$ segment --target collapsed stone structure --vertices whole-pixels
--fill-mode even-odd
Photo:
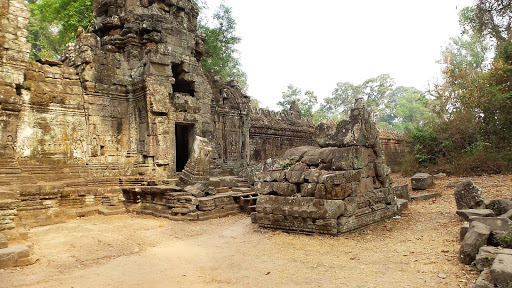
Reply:
[[[269,164],[260,176],[256,185],[256,191],[260,194],[253,219],[262,227],[307,233],[316,233],[337,234],[353,230],[395,215],[397,211],[397,204],[391,185],[390,170],[383,161],[383,154],[377,130],[362,99],[357,99],[349,120],[343,120],[334,127],[324,123],[316,127],[315,134],[320,148],[306,146],[288,150],[281,161]]]
[[[480,188],[473,183],[469,178],[465,180],[457,183],[454,194],[457,205],[457,214],[466,222],[461,226],[460,235],[461,246],[459,252],[459,261],[467,265],[474,265],[481,273],[475,284],[476,288],[499,287],[511,287],[512,281],[512,201],[508,199],[494,199],[487,203],[484,200],[483,194]]]

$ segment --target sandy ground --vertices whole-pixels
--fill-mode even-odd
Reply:
[[[458,263],[457,257],[460,220],[456,217],[452,186],[459,178],[446,178],[436,181],[436,187],[427,192],[442,192],[442,197],[432,200],[410,203],[409,209],[401,214],[400,218],[386,220],[351,234],[338,237],[296,235],[274,231],[262,230],[250,222],[250,218],[244,215],[202,222],[174,222],[163,219],[133,215],[99,216],[79,219],[63,224],[32,229],[29,237],[35,246],[35,255],[40,258],[35,264],[27,267],[0,270],[0,287],[469,287],[479,274],[470,267]],[[512,176],[473,177],[476,184],[484,190],[486,199],[512,198]],[[407,179],[394,176],[395,183],[405,183]]]

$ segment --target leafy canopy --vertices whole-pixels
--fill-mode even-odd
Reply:
[[[289,111],[290,107],[295,103],[297,104],[301,112],[304,117],[313,117],[313,110],[318,101],[317,97],[313,91],[307,90],[302,96],[302,91],[301,89],[291,84],[287,86],[287,91],[282,92],[282,100],[276,103],[281,109],[281,111]]]
[[[87,29],[93,20],[93,0],[29,0],[28,5],[31,15],[28,31],[28,42],[32,44],[31,59],[46,58],[59,58],[66,44],[74,40],[76,32],[80,26]]]
[[[245,72],[241,70],[241,64],[238,55],[239,52],[235,46],[241,42],[241,38],[235,35],[236,27],[236,22],[233,17],[231,7],[227,6],[222,2],[213,14],[213,25],[208,25],[208,21],[200,17],[199,27],[199,31],[206,36],[205,46],[206,50],[205,54],[201,60],[202,67],[206,71],[211,71],[218,75],[225,81],[236,80],[243,91],[247,91],[247,76]]]

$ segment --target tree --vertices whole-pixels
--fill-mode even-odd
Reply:
[[[430,100],[420,91],[414,88],[407,90],[403,95],[399,97],[396,104],[396,108],[395,113],[397,117],[397,121],[393,122],[394,128],[399,131],[409,133],[415,130],[423,124],[429,119],[430,112],[429,105]]]
[[[471,8],[474,13],[467,18],[473,21],[465,21],[474,25],[483,37],[488,36],[495,40],[498,46],[504,42],[511,39],[512,35],[512,0],[478,0],[476,6]]]
[[[313,117],[314,111],[314,107],[317,105],[318,101],[317,97],[313,91],[307,90],[302,96],[302,91],[301,89],[290,84],[287,87],[287,91],[282,92],[282,100],[276,103],[281,109],[281,111],[289,111],[289,110],[293,103],[297,104],[301,112],[304,117]]]
[[[243,91],[247,91],[247,76],[245,72],[241,70],[241,64],[238,55],[238,51],[235,46],[241,42],[241,38],[235,35],[236,27],[236,22],[232,15],[232,11],[231,7],[227,6],[222,2],[213,15],[213,19],[214,25],[210,27],[205,21],[199,23],[199,31],[206,35],[205,47],[206,49],[205,54],[201,60],[202,67],[206,71],[212,71],[219,76],[225,81],[236,80]]]
[[[392,91],[395,84],[394,79],[388,74],[383,74],[373,78],[371,78],[363,82],[361,85],[362,96],[366,99],[367,106],[375,113],[378,115],[382,114],[384,112],[386,103],[388,102],[390,92]]]
[[[446,163],[453,172],[467,174],[512,171],[512,114],[512,88],[510,84],[512,77],[512,1],[478,0],[475,6],[462,9],[459,18],[462,34],[450,39],[450,44],[442,50],[443,78],[440,83],[435,83],[428,93],[434,98],[430,105],[437,118],[432,118],[421,129],[413,128],[412,143],[417,159],[426,159],[425,155],[430,155],[427,161],[435,164]]]
[[[360,85],[355,85],[349,82],[338,82],[333,92],[331,97],[325,98],[323,102],[320,106],[319,111],[321,112],[329,118],[335,121],[338,121],[347,118],[354,103],[355,99],[362,96],[362,89]]]
[[[361,84],[355,85],[349,82],[338,82],[330,97],[325,98],[319,110],[321,112],[329,118],[335,121],[347,118],[349,114],[355,99],[360,98],[365,98],[367,105],[371,111],[381,116],[385,111],[389,96],[394,86],[394,79],[388,74],[383,74],[376,77],[368,79]]]
[[[80,26],[87,29],[93,20],[93,0],[29,0],[28,5],[31,15],[28,31],[28,42],[32,44],[31,59],[43,58],[52,58],[57,59],[60,55],[66,44],[74,40],[76,32]]]

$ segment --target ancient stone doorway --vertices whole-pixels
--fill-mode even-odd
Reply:
[[[194,135],[193,131],[194,125],[186,123],[175,123],[175,141],[176,163],[176,172],[181,172],[184,170],[185,166],[189,159],[190,153],[192,151],[193,139]]]

